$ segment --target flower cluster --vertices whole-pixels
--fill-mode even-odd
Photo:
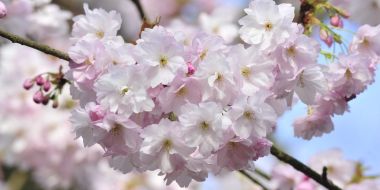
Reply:
[[[53,39],[56,39],[68,33],[69,29],[68,21],[71,17],[72,14],[68,11],[60,9],[58,5],[51,3],[51,0],[2,0],[0,3],[0,15],[1,21],[0,26],[10,32],[26,37],[32,38],[36,40],[46,42]]]
[[[126,43],[117,33],[121,26],[121,16],[114,11],[108,12],[102,9],[91,10],[85,5],[85,15],[75,16],[72,34],[73,46],[68,50],[71,59],[70,68],[66,76],[73,81],[71,92],[73,98],[79,100],[80,108],[73,111],[71,120],[77,136],[82,138],[85,146],[101,145],[109,158],[111,166],[126,173],[132,171],[159,170],[169,183],[175,181],[181,186],[187,186],[192,180],[203,181],[209,172],[216,174],[223,172],[250,168],[253,161],[268,154],[272,143],[267,138],[275,128],[277,118],[293,105],[297,98],[309,107],[308,117],[295,121],[295,135],[307,139],[332,131],[331,115],[340,114],[347,110],[347,102],[366,88],[373,80],[374,71],[379,55],[378,28],[364,26],[352,42],[350,52],[346,55],[340,55],[336,62],[327,66],[318,64],[317,60],[321,50],[318,42],[303,34],[303,27],[294,22],[294,8],[289,4],[276,5],[273,0],[254,0],[245,11],[247,15],[240,19],[240,36],[246,44],[228,45],[220,36],[202,33],[195,34],[190,40],[182,41],[185,34],[179,31],[173,32],[162,26],[145,29],[135,44]]]
[[[62,62],[56,58],[53,62],[51,57],[27,47],[14,44],[5,44],[0,47],[0,86],[3,91],[0,95],[0,163],[1,167],[0,174],[0,189],[4,190],[13,189],[16,180],[17,186],[23,189],[30,189],[37,186],[41,189],[53,190],[58,189],[102,190],[107,189],[121,190],[127,187],[146,189],[180,189],[174,185],[169,187],[161,183],[162,178],[152,173],[124,175],[110,168],[107,160],[103,158],[103,150],[98,147],[85,148],[79,140],[75,141],[69,121],[70,111],[74,104],[70,99],[67,88],[62,89],[62,93],[59,97],[60,105],[59,109],[52,110],[35,104],[32,100],[33,95],[24,91],[21,87],[23,85],[20,79],[36,75],[37,73],[55,69]],[[30,84],[34,84],[34,88],[38,88],[37,92],[45,91],[48,82],[46,76],[52,77],[51,73],[36,77],[26,86],[30,88]]]
[[[325,74],[328,85],[328,92],[315,98],[315,104],[309,106],[308,112],[308,116],[296,120],[294,124],[295,135],[306,139],[310,139],[314,136],[320,136],[324,133],[329,132],[333,130],[333,125],[331,117],[335,115],[341,115],[348,110],[348,102],[353,99],[367,88],[367,86],[374,82],[374,77],[376,66],[379,61],[380,51],[379,47],[380,43],[379,39],[380,35],[380,26],[374,27],[365,24],[364,26],[360,27],[351,44],[348,54],[343,54],[339,56],[335,62],[328,65],[325,69]]]

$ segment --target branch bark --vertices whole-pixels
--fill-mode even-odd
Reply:
[[[69,61],[71,60],[67,53],[65,53],[59,50],[57,50],[46,45],[30,40],[24,38],[5,31],[1,29],[0,30],[0,36],[9,40],[13,42],[14,43],[18,43],[38,50],[45,53],[56,57],[64,60]]]
[[[244,170],[239,170],[239,174],[240,173],[246,177],[254,183],[258,185],[264,190],[268,190],[264,185],[254,178]]]
[[[328,176],[322,176],[301,162],[282,151],[274,146],[272,146],[271,150],[271,154],[278,158],[280,160],[292,166],[297,170],[303,173],[325,187],[330,190],[343,190],[337,186],[326,177]]]

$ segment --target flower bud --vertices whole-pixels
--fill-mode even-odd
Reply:
[[[1,0],[0,3],[0,18],[4,18],[7,14],[7,9],[5,5]]]
[[[33,97],[33,101],[38,104],[42,103],[42,102],[44,99],[43,93],[41,91],[37,91],[34,95]]]
[[[34,84],[34,80],[30,79],[26,79],[23,84],[23,88],[26,90],[28,90],[32,88]]]
[[[342,21],[341,20],[340,18],[337,14],[335,15],[334,16],[330,18],[330,23],[331,25],[336,27],[340,27]]]
[[[195,69],[194,65],[190,62],[187,63],[188,68],[188,72],[187,75],[193,75],[194,74],[196,69]]]
[[[105,115],[104,111],[103,111],[99,105],[97,105],[92,109],[91,109],[89,113],[89,118],[90,116],[91,121],[98,121],[103,119]]]
[[[46,81],[43,86],[43,90],[46,92],[48,92],[50,90],[51,86],[51,85],[50,81]]]
[[[49,103],[50,97],[48,96],[44,96],[42,102],[43,105],[47,105]]]
[[[35,78],[36,84],[40,86],[44,85],[45,81],[45,79],[40,75]]]
[[[56,97],[53,101],[52,107],[55,108],[57,108],[59,105],[58,97],[57,99]]]
[[[325,40],[323,40],[329,48],[330,47],[331,47],[334,41],[332,36],[330,36]]]
[[[341,18],[338,26],[339,28],[343,28],[344,24],[343,25],[343,20]]]

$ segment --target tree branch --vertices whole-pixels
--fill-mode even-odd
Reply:
[[[50,47],[46,45],[30,40],[26,39],[21,37],[2,30],[1,28],[0,30],[0,36],[9,40],[13,42],[14,43],[18,43],[38,50],[45,53],[56,57],[64,60],[69,61],[71,60],[68,54]]]
[[[139,14],[141,19],[145,19],[145,15],[141,4],[140,1],[141,0],[131,0],[135,5],[138,10]]]
[[[330,190],[342,190],[341,188],[337,187],[334,183],[327,179],[327,176],[322,176],[310,168],[294,158],[287,154],[283,152],[274,146],[272,146],[271,150],[271,154],[278,158],[280,160],[292,166],[297,170],[303,173],[325,187]]]
[[[240,173],[256,184],[260,186],[263,190],[268,190],[263,184],[254,178],[250,175],[244,170],[239,170],[238,172]]]

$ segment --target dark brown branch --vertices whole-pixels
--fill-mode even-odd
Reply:
[[[38,50],[45,53],[56,57],[67,61],[70,61],[68,54],[50,47],[46,45],[30,40],[26,39],[21,37],[2,30],[1,28],[0,31],[0,36],[9,40],[13,42],[14,43],[18,43]]]
[[[239,172],[250,180],[254,183],[258,185],[264,190],[268,190],[264,185],[250,175],[245,171],[243,170],[239,170]]]
[[[140,18],[143,19],[145,19],[145,16],[144,11],[140,2],[140,0],[131,0],[135,5],[138,10]]]
[[[278,158],[280,160],[292,166],[297,170],[303,173],[325,187],[330,190],[342,190],[341,188],[337,187],[334,183],[327,179],[327,173],[326,176],[322,176],[310,168],[294,158],[287,154],[283,152],[274,146],[272,146],[271,150],[271,154]]]

